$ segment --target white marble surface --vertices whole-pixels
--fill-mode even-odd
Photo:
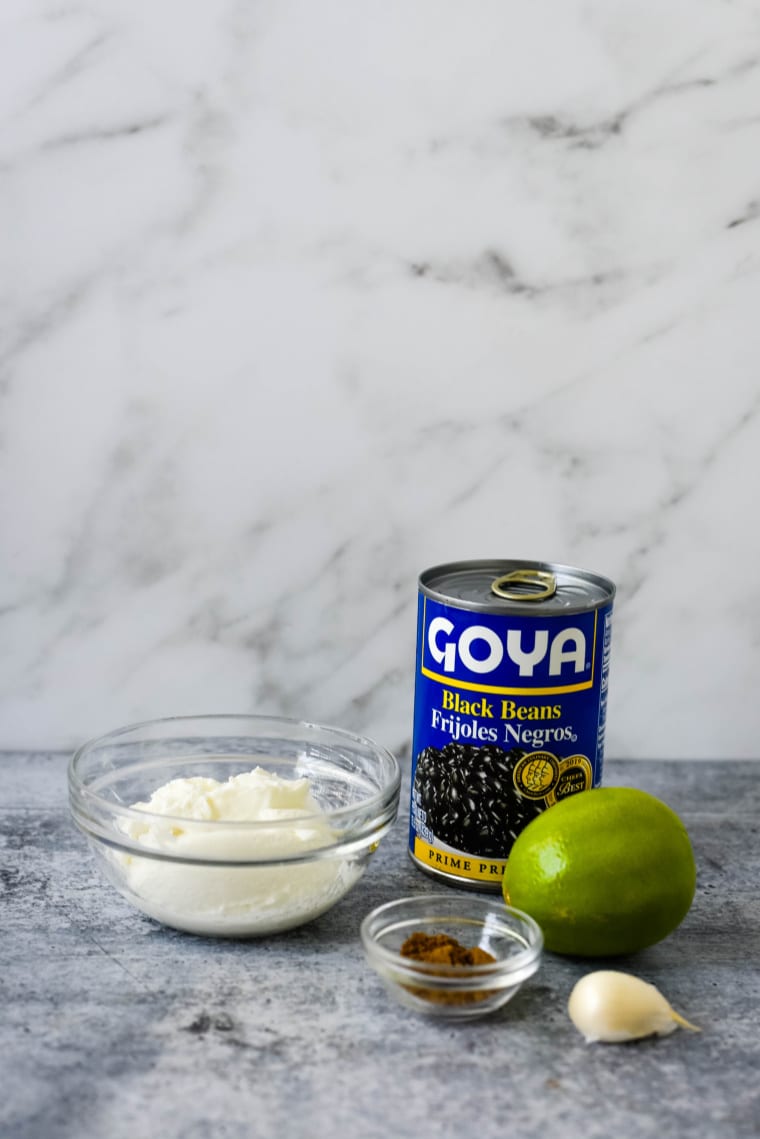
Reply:
[[[302,715],[364,731],[402,752],[410,741],[417,572],[456,557],[529,556],[589,566],[619,583],[606,754],[618,757],[757,757],[760,606],[757,487],[760,426],[760,9],[754,0],[508,2],[245,0],[4,0],[0,14],[0,360],[0,747],[65,747],[134,719],[199,711],[253,711]]]

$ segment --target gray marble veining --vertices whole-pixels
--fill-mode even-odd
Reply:
[[[204,4],[4,0],[0,41],[0,641],[0,743],[8,747],[67,747],[119,725],[164,715],[230,711],[289,714],[359,730],[400,751],[410,739],[416,577],[425,567],[460,557],[533,557],[586,566],[618,581],[607,754],[619,757],[756,757],[760,530],[754,523],[760,432],[758,285],[760,270],[760,28],[753,0],[633,0],[464,6],[451,0],[370,3],[222,0]]]

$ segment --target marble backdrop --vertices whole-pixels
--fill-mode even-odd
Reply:
[[[203,0],[4,0],[0,14],[0,315],[0,747],[70,747],[90,736],[141,718],[204,711],[253,711],[310,717],[365,732],[406,754],[411,734],[417,573],[449,559],[502,556],[558,560],[600,571],[618,583],[607,740],[607,757],[757,757],[760,753],[760,546],[757,504],[760,428],[760,9],[755,0],[474,0]]]

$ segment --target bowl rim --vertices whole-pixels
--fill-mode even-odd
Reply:
[[[361,922],[360,937],[366,954],[371,963],[382,965],[398,977],[424,979],[425,985],[432,988],[470,987],[474,981],[498,975],[525,974],[527,968],[534,972],[541,957],[544,945],[543,931],[531,915],[504,902],[500,905],[495,896],[486,897],[477,895],[460,896],[438,892],[392,899],[369,912]],[[440,964],[402,957],[398,951],[389,949],[379,943],[369,927],[405,904],[423,911],[416,921],[432,920],[439,916],[439,920],[470,921],[472,925],[481,928],[487,924],[486,915],[471,918],[464,912],[435,915],[432,911],[438,902],[448,907],[480,905],[493,915],[496,922],[503,918],[513,918],[523,925],[530,936],[530,942],[510,957],[479,965],[461,965],[446,967]]]
[[[387,748],[368,737],[331,725],[288,717],[243,713],[203,713],[194,715],[180,715],[139,721],[90,738],[77,748],[70,759],[67,772],[70,808],[77,825],[87,833],[118,846],[149,855],[148,848],[130,841],[126,834],[113,841],[118,832],[113,824],[118,820],[149,822],[178,820],[198,834],[227,827],[252,833],[276,832],[293,826],[293,818],[269,820],[193,819],[156,812],[121,804],[100,794],[82,779],[80,769],[82,760],[100,746],[140,731],[203,722],[210,725],[236,722],[252,726],[306,730],[328,733],[333,739],[367,748],[378,756],[387,770],[382,786],[356,803],[332,809],[321,809],[299,816],[304,823],[316,819],[328,822],[341,822],[355,815],[364,817],[371,813],[381,817],[393,805],[395,818],[400,797],[401,769],[397,757]],[[142,764],[137,761],[133,764],[126,763],[122,770],[139,770]],[[343,844],[338,843],[313,850],[315,856],[319,850],[329,851]],[[106,825],[97,819],[99,813],[104,813],[113,825]],[[165,742],[182,739],[179,730],[176,736],[166,735]],[[213,730],[208,730],[207,739],[214,740]],[[260,756],[262,761],[254,766],[264,766],[265,756]],[[224,738],[219,736],[220,753]]]

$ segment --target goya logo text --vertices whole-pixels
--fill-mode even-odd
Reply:
[[[444,681],[450,685],[494,692],[536,692],[575,691],[591,687],[593,679],[596,613],[576,614],[571,618],[546,616],[543,620],[518,616],[487,615],[452,609],[426,599],[423,609],[422,673],[428,677]]]

